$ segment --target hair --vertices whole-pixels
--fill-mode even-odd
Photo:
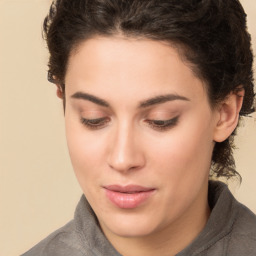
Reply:
[[[214,107],[231,93],[235,93],[244,88],[244,99],[239,117],[248,115],[254,111],[253,105],[254,101],[253,76],[252,66],[253,58],[251,47],[251,38],[247,31],[246,16],[242,6],[238,0],[117,0],[57,0],[52,3],[49,13],[44,21],[43,32],[50,52],[48,77],[50,81],[59,85],[64,93],[63,98],[65,109],[65,76],[70,55],[81,42],[96,36],[104,36],[109,37],[122,34],[124,37],[143,38],[168,42],[181,50],[183,56],[197,76],[206,83],[210,105]],[[235,130],[225,141],[215,144],[212,156],[212,169],[210,175],[218,177],[223,176],[229,178],[237,175],[241,178],[235,168],[235,162],[233,156]]]

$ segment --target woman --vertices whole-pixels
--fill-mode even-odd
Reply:
[[[173,0],[93,0],[60,0],[53,3],[44,25],[44,31],[50,53],[49,68],[49,80],[57,85],[57,95],[63,99],[68,147],[75,174],[84,193],[77,207],[74,220],[52,234],[24,255],[70,255],[74,256],[107,255],[141,256],[164,255],[256,255],[256,217],[250,210],[236,201],[223,183],[209,180],[215,177],[232,177],[238,175],[232,154],[233,138],[241,116],[252,113],[254,100],[252,66],[252,53],[250,47],[250,37],[246,29],[246,16],[238,0],[177,1]]]

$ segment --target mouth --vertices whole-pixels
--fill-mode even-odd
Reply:
[[[109,185],[111,186],[107,186],[103,187],[105,190],[107,198],[116,206],[119,208],[126,209],[132,209],[137,207],[141,205],[147,201],[153,195],[156,190],[155,188],[151,188],[135,185],[122,186],[118,185]]]

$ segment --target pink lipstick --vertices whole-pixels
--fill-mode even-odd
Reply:
[[[129,209],[135,208],[137,207],[146,201],[155,191],[156,190],[152,188],[148,188],[136,185],[121,186],[119,185],[112,185],[108,186],[105,186],[104,189],[105,189],[107,198],[115,205],[120,208]]]

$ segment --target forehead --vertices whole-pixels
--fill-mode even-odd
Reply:
[[[65,82],[67,87],[67,91],[73,93],[77,90],[86,90],[92,93],[105,93],[119,91],[120,94],[129,95],[129,93],[140,93],[144,92],[145,97],[161,93],[176,93],[185,95],[189,94],[194,97],[202,97],[205,93],[203,81],[196,77],[194,73],[189,66],[183,59],[176,48],[165,42],[145,39],[114,37],[95,37],[81,43],[72,53],[69,60]]]

